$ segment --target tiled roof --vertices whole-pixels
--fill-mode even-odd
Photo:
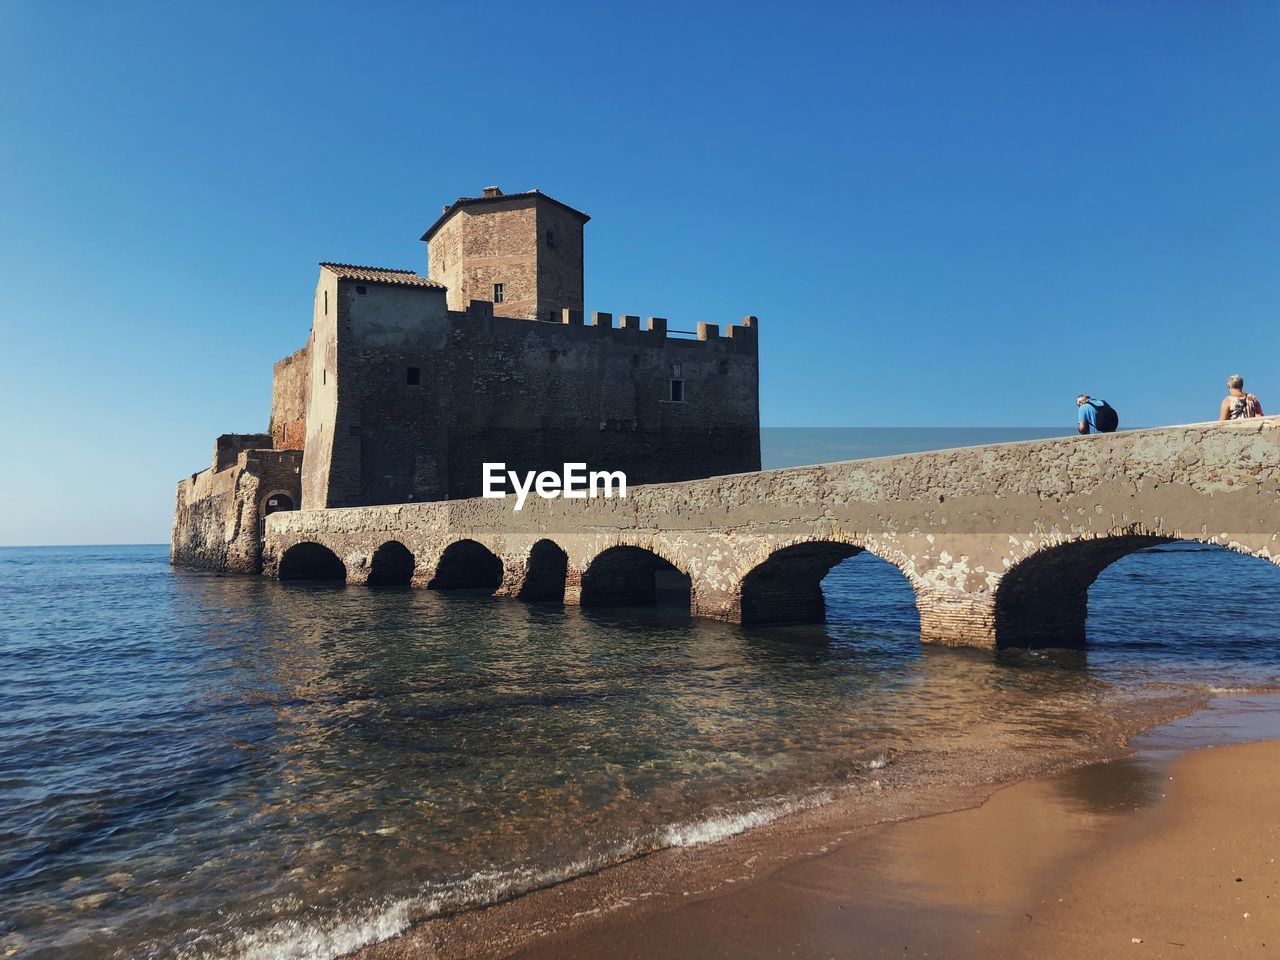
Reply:
[[[589,215],[534,189],[529,191],[478,197],[462,197],[446,208],[438,220],[422,235],[421,240],[428,241],[453,214],[462,207],[496,203],[509,200],[517,200],[533,198],[539,198],[556,205],[581,218],[583,223],[589,221]]]
[[[413,271],[407,270],[326,262],[319,265],[342,279],[368,282],[444,289],[444,285],[420,275]]]

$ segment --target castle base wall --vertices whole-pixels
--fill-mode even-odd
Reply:
[[[303,454],[299,451],[250,450],[241,452],[233,464],[220,470],[211,468],[179,482],[171,540],[171,564],[218,572],[259,573],[262,569],[262,542],[265,505],[269,497],[287,496],[295,506],[301,502],[300,471]]]

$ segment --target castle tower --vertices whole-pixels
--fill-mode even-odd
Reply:
[[[420,239],[428,243],[428,277],[446,286],[448,309],[462,312],[471,300],[493,301],[495,315],[560,322],[562,309],[584,310],[583,228],[589,216],[536,190],[506,195],[496,186],[484,188],[482,197],[462,198],[445,207],[441,216]]]

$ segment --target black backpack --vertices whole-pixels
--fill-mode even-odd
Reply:
[[[1117,411],[1104,400],[1089,400],[1096,410],[1095,419],[1098,432],[1103,433],[1115,432],[1118,428],[1119,420]]]

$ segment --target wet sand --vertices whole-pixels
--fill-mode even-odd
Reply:
[[[598,958],[714,958],[1035,957],[1059,958],[1264,956],[1280,951],[1280,695],[1213,698],[1207,707],[1134,738],[1128,751],[1057,774],[1017,780],[1002,775],[941,792],[936,788],[871,790],[708,845],[665,850],[480,910],[440,916],[395,939],[356,952],[358,960],[443,960],[510,957],[522,960],[594,960]],[[1008,751],[989,754],[994,770]]]
[[[523,960],[678,957],[691,958],[1034,957],[1038,958],[1247,957],[1280,954],[1280,740],[1197,750],[1170,761],[1157,757],[1123,759],[1001,789],[978,808],[863,829],[828,851],[784,866],[711,898],[633,917],[623,916],[574,935],[547,939],[512,955]]]

